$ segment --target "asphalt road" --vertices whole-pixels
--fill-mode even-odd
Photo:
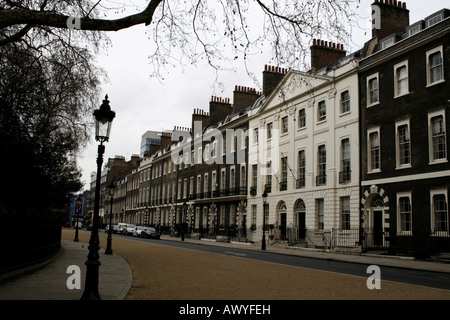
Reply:
[[[300,257],[296,256],[275,254],[266,252],[232,248],[227,248],[204,245],[198,245],[184,242],[144,239],[136,239],[136,241],[142,241],[155,244],[165,245],[173,247],[199,251],[221,255],[248,259],[308,269],[339,273],[349,275],[364,277],[368,277],[367,269],[367,265],[330,260],[317,259],[306,257]],[[414,270],[390,267],[381,267],[382,277],[385,280],[446,290],[450,290],[450,273],[440,273],[418,270]]]
[[[143,240],[128,237],[113,236],[113,250],[129,262],[133,275],[133,285],[125,299],[130,300],[303,300],[450,300],[449,282],[448,275],[392,268],[383,268],[381,275],[381,289],[369,290],[367,286],[367,266],[356,264],[288,256],[230,248],[200,245],[169,241]],[[80,241],[88,242],[90,233],[80,232]],[[446,290],[423,287],[425,285],[438,285],[443,283]],[[100,239],[102,248],[106,246],[106,236],[102,233]],[[72,233],[63,233],[63,237],[67,236],[69,240],[73,237]],[[412,282],[416,285],[401,283],[400,281]]]

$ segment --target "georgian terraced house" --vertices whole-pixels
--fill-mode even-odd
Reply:
[[[380,29],[374,29],[372,40],[366,46],[365,58],[361,60],[359,73],[361,153],[361,226],[367,235],[362,239],[364,246],[395,254],[409,253],[413,249],[418,256],[423,251],[446,249],[450,248],[448,203],[449,174],[447,131],[450,102],[450,10],[442,10],[420,21],[409,25],[409,12],[404,4],[395,6],[384,1],[373,4],[379,14]],[[382,28],[389,24],[388,31]]]
[[[312,68],[310,72],[289,71],[273,93],[266,97],[265,103],[251,113],[250,128],[249,166],[251,175],[250,183],[255,193],[248,198],[248,210],[252,217],[252,223],[258,223],[261,219],[263,208],[262,194],[265,190],[268,194],[266,211],[267,223],[274,226],[272,230],[275,239],[286,239],[292,244],[300,242],[310,246],[330,246],[332,236],[349,245],[354,245],[357,240],[359,220],[359,142],[358,105],[358,61],[353,55],[347,56],[342,46],[315,40],[312,49]],[[335,61],[335,64],[324,64],[328,61]],[[351,233],[356,229],[356,235]]]
[[[384,0],[373,2],[373,37],[358,51],[348,54],[342,45],[314,39],[311,48],[311,69],[306,72],[267,66],[262,74],[263,84],[262,92],[246,87],[236,86],[232,99],[211,97],[208,111],[194,109],[191,128],[179,128],[161,133],[147,132],[143,137],[140,164],[124,176],[113,177],[111,169],[105,181],[116,180],[118,196],[113,205],[113,223],[123,222],[160,226],[162,233],[220,240],[232,240],[261,243],[263,219],[269,226],[269,244],[284,243],[289,245],[361,251],[376,250],[381,253],[416,255],[430,254],[450,248],[448,203],[449,173],[447,132],[450,101],[449,79],[450,33],[450,12],[445,9],[410,25],[408,10],[403,2]],[[268,194],[266,211],[263,213],[263,192]],[[106,208],[103,223],[107,223],[108,213]]]

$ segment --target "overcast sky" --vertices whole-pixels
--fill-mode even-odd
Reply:
[[[139,154],[141,137],[148,130],[160,131],[173,129],[173,126],[190,127],[193,108],[200,108],[209,112],[209,102],[212,95],[231,99],[235,84],[261,89],[246,73],[238,63],[235,67],[239,68],[242,72],[222,74],[219,80],[225,84],[224,90],[214,86],[215,74],[211,68],[199,66],[193,66],[185,67],[183,73],[179,67],[164,76],[164,83],[150,76],[153,70],[148,57],[152,51],[153,43],[145,32],[145,26],[137,26],[114,33],[107,33],[113,45],[106,53],[98,57],[98,65],[108,73],[109,83],[102,85],[103,93],[99,98],[98,107],[104,97],[108,93],[111,107],[116,113],[111,132],[110,142],[106,143],[104,162],[116,155],[124,156],[127,161],[134,154]],[[368,28],[369,10],[373,0],[361,0],[361,5],[357,12],[361,18],[360,29],[352,31],[351,47],[345,47],[349,53],[360,49],[371,36],[371,32]],[[406,1],[410,14],[410,24],[426,17],[443,8],[449,8],[448,0],[435,0],[431,1],[412,0]],[[89,189],[90,173],[96,171],[97,144],[93,138],[92,141],[78,159],[78,164],[83,171],[82,180],[85,184],[85,189]],[[249,62],[249,71],[256,74],[260,83],[262,82],[262,73],[265,64],[270,64],[270,51],[259,56],[253,56]]]

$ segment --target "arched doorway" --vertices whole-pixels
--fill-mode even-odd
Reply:
[[[384,190],[375,186],[371,186],[370,189],[365,192],[362,201],[364,208],[362,214],[361,224],[364,230],[364,240],[363,244],[366,249],[375,248],[389,247],[389,199]]]
[[[287,207],[285,202],[281,200],[278,204],[277,211],[279,234],[280,239],[284,240],[286,237],[286,233],[287,213]]]
[[[298,199],[295,204],[294,207],[294,215],[296,218],[296,224],[298,232],[298,239],[301,241],[305,239],[306,233],[306,206],[303,200],[302,199]]]

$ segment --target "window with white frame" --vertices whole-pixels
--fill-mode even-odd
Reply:
[[[379,103],[379,78],[378,73],[367,78],[367,96],[368,106],[371,106],[376,104]]]
[[[449,236],[449,220],[447,198],[448,196],[446,188],[441,190],[433,190],[430,192],[431,200],[431,217],[432,235],[437,236]]]
[[[412,208],[411,193],[398,193],[397,196],[397,232],[400,234],[406,234],[408,235],[412,233]]]
[[[325,121],[326,119],[326,102],[324,101],[320,101],[318,105],[318,122]]]
[[[368,131],[368,172],[379,172],[381,167],[381,158],[380,141],[380,137],[379,128],[378,128]]]
[[[267,139],[271,139],[272,137],[272,135],[273,123],[268,123],[267,126]]]
[[[198,196],[201,192],[201,177],[199,174],[197,177],[197,185],[196,183],[197,194]]]
[[[288,132],[288,116],[286,116],[282,118],[282,129],[281,133],[284,134]]]
[[[445,110],[444,110],[428,114],[429,122],[429,150],[430,163],[444,162],[447,161],[446,132],[445,114]]]
[[[190,177],[189,193],[190,197],[193,196],[194,192],[194,177]]]
[[[198,149],[197,160],[197,164],[202,164],[202,147],[199,147]]]
[[[339,182],[342,183],[346,183],[351,181],[351,152],[350,139],[346,138],[341,140],[341,170],[339,176]]]
[[[341,114],[347,113],[350,112],[350,94],[349,90],[346,90],[341,93]]]
[[[443,52],[443,47],[441,46],[427,52],[426,56],[427,58],[427,85],[431,85],[443,82],[444,80],[444,75]]]
[[[222,169],[221,170],[221,189],[224,190],[226,189],[226,169],[224,168]]]
[[[298,175],[297,179],[296,188],[304,188],[306,184],[306,159],[305,150],[300,150],[298,153]]]
[[[206,144],[205,147],[204,153],[204,157],[205,161],[208,161],[209,160],[210,152],[210,144]]]
[[[206,197],[206,193],[209,192],[209,175],[210,174],[206,173],[204,175],[204,191]]]
[[[245,165],[241,165],[240,180],[240,186],[242,187],[246,187],[247,181],[246,167]]]
[[[410,135],[409,120],[396,123],[396,148],[397,168],[411,167],[411,146]]]
[[[188,182],[186,177],[183,181],[183,199],[186,199],[188,195],[186,194],[188,193],[187,184]]]
[[[251,221],[251,225],[255,225],[256,227],[257,219],[257,205],[252,205],[252,209],[251,213],[252,211]]]
[[[236,179],[235,181],[236,176],[235,171],[235,167],[234,166],[230,167],[230,188],[233,189],[234,189],[236,185],[235,184]]]
[[[409,76],[408,61],[405,61],[401,63],[394,66],[394,75],[395,79],[394,83],[395,87],[394,89],[395,94],[395,98],[409,93]]]
[[[257,180],[258,178],[257,165],[252,165],[252,187],[257,187]]]
[[[217,182],[216,171],[213,171],[212,174],[212,180],[211,185],[212,191],[215,191],[217,188]]]
[[[195,212],[195,228],[199,228],[200,227],[199,222],[200,224],[200,207],[196,207]]]
[[[306,112],[305,108],[303,108],[299,110],[299,114],[298,127],[299,129],[307,127],[306,126]]]
[[[254,128],[253,133],[253,143],[256,144],[259,142],[259,138],[258,133],[259,135],[259,130],[258,128]]]
[[[318,230],[323,230],[324,228],[324,199],[322,198],[320,199],[316,199],[316,217],[317,225],[316,225]]]
[[[216,158],[217,150],[216,152],[217,148],[217,141],[213,141],[212,144],[211,156],[214,160]]]
[[[340,198],[341,210],[341,230],[349,230],[351,229],[350,220],[350,198],[349,196],[345,196]]]
[[[317,186],[326,185],[327,182],[326,177],[326,165],[327,161],[326,152],[326,146],[324,145],[319,145],[318,148],[318,159],[317,170],[318,174],[316,178],[316,184]]]
[[[430,27],[438,23],[443,20],[443,14],[441,13],[438,14],[428,19],[427,20],[427,27]]]

